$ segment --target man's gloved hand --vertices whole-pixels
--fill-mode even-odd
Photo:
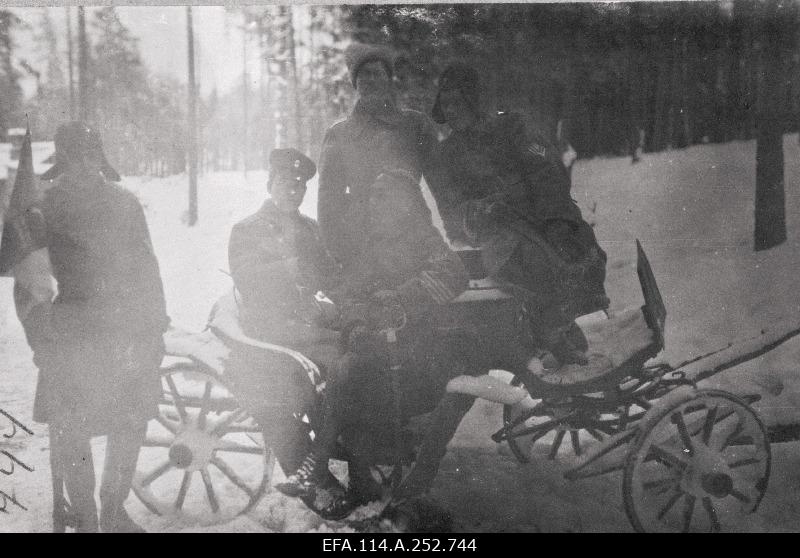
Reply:
[[[545,235],[549,244],[556,249],[561,257],[568,262],[575,262],[581,259],[584,251],[575,236],[575,230],[573,224],[563,219],[550,219],[545,226]]]
[[[314,302],[318,312],[315,322],[321,327],[334,329],[340,324],[341,318],[341,312],[337,305],[323,293],[320,291],[314,295]]]
[[[502,221],[510,217],[512,213],[508,203],[508,199],[506,195],[502,193],[496,193],[485,197],[478,201],[483,212],[495,220]]]
[[[398,292],[394,290],[382,290],[373,294],[369,306],[369,324],[377,330],[396,329],[401,329],[405,324],[406,318],[406,314]]]
[[[363,324],[359,324],[352,327],[349,332],[347,339],[348,350],[360,355],[377,355],[386,353],[386,335]]]
[[[486,235],[495,234],[500,226],[511,218],[512,214],[505,195],[501,193],[495,193],[480,199],[468,202],[464,216],[463,229],[472,242],[478,241]]]

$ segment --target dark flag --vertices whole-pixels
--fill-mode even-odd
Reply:
[[[8,276],[12,268],[32,252],[43,247],[44,231],[44,224],[40,213],[33,208],[37,195],[35,183],[36,179],[33,167],[30,129],[28,128],[22,144],[17,171],[7,208],[4,213],[2,210],[5,204],[0,203],[0,214],[4,214],[0,222],[3,226],[0,242],[0,275]],[[5,198],[9,199],[8,194],[4,192]]]

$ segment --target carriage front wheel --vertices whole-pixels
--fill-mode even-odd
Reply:
[[[176,521],[206,524],[223,523],[249,511],[257,504],[269,484],[274,463],[270,450],[265,446],[259,426],[214,373],[187,361],[162,370],[163,393],[158,415],[149,425],[146,439],[141,450],[132,488],[137,496],[150,511]]]
[[[639,424],[639,432],[627,455],[624,469],[623,494],[626,513],[634,528],[640,532],[717,532],[740,521],[743,515],[754,512],[766,491],[770,472],[771,453],[764,425],[750,406],[742,399],[724,391],[687,389],[683,396],[670,398],[669,404],[657,408]]]

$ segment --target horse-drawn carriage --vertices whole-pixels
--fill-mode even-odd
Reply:
[[[554,458],[567,435],[578,460],[564,475],[573,480],[622,470],[623,506],[634,528],[640,531],[722,530],[730,518],[755,511],[765,493],[770,475],[770,434],[751,406],[758,397],[696,387],[697,381],[759,355],[800,332],[796,329],[761,336],[757,341],[729,347],[674,367],[652,360],[663,350],[666,312],[648,260],[637,241],[637,268],[645,305],[583,327],[589,343],[589,364],[546,370],[533,358],[524,370],[514,370],[510,384],[489,373],[456,376],[446,388],[504,404],[503,425],[491,438],[496,442],[506,442],[519,462],[528,463],[532,446],[544,438],[551,440],[550,458]],[[152,424],[139,462],[146,470],[137,474],[133,490],[151,511],[165,515],[189,516],[204,522],[222,522],[252,509],[271,484],[274,461],[260,434],[261,428],[239,402],[226,383],[224,367],[231,346],[239,343],[284,354],[298,362],[317,392],[324,390],[324,378],[315,364],[299,352],[246,337],[237,323],[235,302],[230,297],[219,302],[208,328],[200,334],[172,331],[166,335],[168,354],[162,370],[164,389],[160,415]],[[458,339],[467,354],[482,333],[481,326],[515,310],[517,302],[487,279],[474,276],[468,289],[435,318],[443,336]],[[400,447],[392,458],[376,458],[373,470],[390,495],[402,468],[414,459]],[[395,416],[396,429],[405,429],[410,417]],[[309,414],[297,413],[313,436]],[[191,483],[197,472],[202,483]],[[470,363],[452,362],[453,368]],[[584,450],[586,440],[595,442]]]

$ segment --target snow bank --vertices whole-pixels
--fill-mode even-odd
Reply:
[[[800,319],[796,272],[800,265],[800,163],[797,135],[785,139],[787,220],[789,241],[776,249],[758,253],[752,252],[755,142],[707,145],[646,156],[635,166],[627,157],[578,161],[573,170],[573,194],[609,256],[607,287],[614,312],[643,303],[635,269],[635,239],[639,237],[650,259],[668,310],[665,359],[673,364],[725,345],[730,339],[746,337],[778,319]],[[505,446],[496,446],[488,436],[501,426],[501,406],[479,401],[462,424],[442,465],[433,493],[454,513],[457,529],[487,531],[630,531],[621,504],[619,474],[569,484],[561,475],[573,462],[568,448],[562,449],[562,462],[547,461],[548,437],[535,446],[542,458],[522,467],[516,463]],[[199,223],[191,228],[184,224],[189,192],[185,175],[156,179],[126,177],[123,181],[143,202],[164,281],[169,313],[175,323],[194,331],[202,329],[214,300],[232,285],[227,272],[227,239],[233,223],[259,208],[267,194],[265,172],[204,174],[199,180]],[[792,340],[765,356],[710,379],[707,385],[744,393],[756,388],[765,396],[758,407],[765,418],[783,423],[798,415],[800,404],[800,342]],[[11,303],[11,280],[0,277],[0,406],[30,425],[36,373]],[[347,529],[340,524],[323,522],[298,502],[270,492],[248,516],[220,526],[177,525],[150,513],[131,496],[127,504],[135,518],[152,531],[249,531],[253,530],[316,531]],[[773,479],[760,510],[736,528],[751,531],[797,530],[800,520],[800,447],[797,443],[773,446]],[[25,498],[30,511],[0,517],[0,531],[48,531],[50,504],[46,429],[32,424],[35,435],[25,440],[19,455],[35,466],[35,472],[3,478],[3,484]],[[317,183],[312,182],[302,211],[315,216]],[[103,440],[95,442],[95,457],[102,457]]]

